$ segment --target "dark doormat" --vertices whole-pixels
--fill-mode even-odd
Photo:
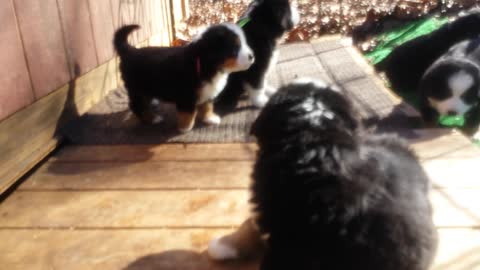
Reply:
[[[199,124],[189,133],[181,134],[176,131],[176,116],[174,106],[166,104],[161,104],[161,114],[164,119],[161,123],[154,125],[145,125],[139,122],[130,112],[128,108],[128,97],[124,89],[118,89],[111,92],[106,98],[96,105],[86,114],[72,122],[63,129],[63,134],[72,144],[87,145],[137,144],[182,143],[237,143],[248,142],[254,139],[249,135],[250,127],[258,114],[259,110],[250,106],[247,101],[241,102],[239,107],[233,112],[224,116],[219,126],[207,126]],[[306,76],[321,79],[338,85],[353,99],[363,119],[371,126],[378,125],[380,131],[393,131],[418,127],[418,118],[410,113],[408,105],[396,102],[383,86],[372,75],[365,72],[364,67],[354,60],[352,53],[355,53],[341,45],[340,40],[328,40],[286,45],[281,48],[279,62],[269,77],[270,84],[277,87],[288,82],[297,77]]]
[[[173,143],[182,143],[186,142],[195,143],[222,143],[245,142],[250,141],[249,130],[252,123],[259,111],[248,105],[247,102],[241,102],[240,106],[233,112],[223,117],[222,122],[219,126],[208,126],[197,123],[196,127],[190,132],[184,134],[177,132],[175,107],[170,104],[160,104],[161,111],[158,112],[163,116],[163,121],[154,125],[146,125],[137,120],[135,116],[128,110],[128,97],[125,89],[116,89],[109,94],[105,99],[93,107],[88,113],[66,126],[64,133],[72,144],[89,145],[132,144],[156,144],[168,142]]]

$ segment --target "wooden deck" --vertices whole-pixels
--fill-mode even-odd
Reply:
[[[39,168],[10,196],[0,204],[0,269],[34,269],[42,270],[63,269],[144,270],[148,269],[217,270],[254,270],[257,266],[255,262],[220,264],[209,261],[203,252],[212,237],[230,232],[248,216],[248,193],[249,177],[256,147],[249,144],[185,145],[173,144],[156,146],[145,145],[64,147]],[[480,269],[480,175],[477,170],[480,165],[480,151],[461,135],[444,131],[429,130],[418,132],[412,143],[434,183],[431,199],[435,209],[435,221],[441,236],[439,252],[433,270],[465,270]]]

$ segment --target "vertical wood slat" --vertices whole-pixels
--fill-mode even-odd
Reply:
[[[13,0],[0,1],[0,22],[3,26],[0,30],[0,63],[3,63],[0,67],[0,120],[5,119],[17,111],[31,104],[34,100],[34,94],[31,79],[29,75],[26,57],[23,49],[24,45],[20,33],[18,26],[18,19],[16,15]]]

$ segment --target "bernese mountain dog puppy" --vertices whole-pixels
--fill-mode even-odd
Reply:
[[[190,43],[182,47],[149,47],[137,49],[129,44],[127,40],[130,33],[140,27],[136,25],[124,26],[117,31],[114,38],[114,46],[121,59],[120,69],[129,97],[129,106],[133,113],[146,123],[154,123],[160,118],[152,112],[152,100],[157,99],[175,104],[178,112],[178,129],[182,132],[186,132],[192,129],[197,117],[202,121],[208,124],[219,124],[221,120],[219,116],[214,113],[213,100],[224,88],[230,73],[248,69],[254,63],[254,55],[247,43],[243,31],[237,25],[225,23],[209,27]]]
[[[480,113],[480,37],[463,41],[455,45],[446,53],[437,60],[426,72],[422,78],[420,84],[419,89],[421,100],[421,111],[424,118],[428,123],[435,123],[440,115],[449,116],[455,116],[464,115],[467,122],[466,126],[478,125],[478,120]],[[474,136],[480,138],[480,131]]]
[[[247,10],[238,23],[243,26],[248,45],[254,50],[255,62],[251,68],[245,71],[233,74],[229,78],[228,83],[224,91],[218,97],[216,103],[221,112],[225,113],[235,108],[241,95],[247,91],[253,104],[258,107],[263,107],[268,100],[268,96],[277,90],[269,85],[265,80],[266,75],[271,67],[275,65],[278,57],[277,46],[284,34],[292,29],[299,21],[299,14],[296,8],[288,2],[290,0],[255,0],[249,6]]]
[[[422,36],[407,42],[394,49],[390,55],[376,66],[378,71],[383,71],[388,79],[393,89],[413,92],[417,90],[421,79],[427,69],[442,55],[448,51],[450,47],[463,40],[475,38],[480,35],[480,11],[476,10],[472,10],[452,22],[448,23],[432,33]]]
[[[428,270],[436,253],[437,233],[432,220],[432,209],[428,197],[430,182],[415,155],[405,142],[394,136],[371,134],[363,129],[351,103],[344,94],[320,82],[304,80],[282,87],[269,101],[253,125],[252,132],[257,139],[259,148],[253,174],[252,195],[251,201],[254,206],[254,217],[239,228],[240,232],[210,242],[208,253],[214,259],[233,259],[247,253],[241,249],[250,246],[238,240],[240,235],[265,236],[266,249],[261,262],[261,270],[291,269],[312,270],[326,269],[345,270],[361,269],[378,270]]]

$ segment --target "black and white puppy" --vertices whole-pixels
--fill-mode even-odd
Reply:
[[[221,120],[213,111],[213,99],[224,89],[230,73],[248,69],[254,63],[254,56],[252,50],[247,44],[243,31],[236,24],[220,24],[208,28],[190,43],[182,47],[148,47],[138,49],[130,45],[127,40],[129,34],[140,26],[136,25],[124,26],[117,31],[114,38],[114,46],[121,59],[120,70],[129,95],[131,111],[145,122],[150,123],[155,122],[158,118],[153,114],[151,104],[153,99],[158,99],[175,104],[178,112],[178,128],[182,133],[193,129],[196,117],[208,124],[219,124]]]
[[[294,269],[311,270],[325,269],[348,270],[358,269],[381,270],[428,270],[436,252],[437,236],[432,219],[432,211],[428,196],[430,182],[415,155],[405,142],[393,136],[368,134],[362,128],[350,101],[340,92],[316,82],[301,81],[282,87],[269,101],[252,127],[252,132],[256,137],[259,148],[254,169],[251,201],[254,206],[254,219],[261,233],[266,236],[266,250],[261,265],[260,270]],[[240,253],[230,237],[213,240],[208,250],[211,257],[221,259],[230,258]],[[256,231],[252,224],[248,231]]]
[[[464,115],[471,113],[478,113],[478,109],[480,100],[480,36],[479,38],[462,41],[454,46],[446,53],[437,60],[426,72],[422,78],[419,88],[421,99],[421,111],[424,117],[427,122],[435,122],[439,115],[449,115],[451,116]],[[465,119],[475,119],[475,117],[470,116]],[[480,137],[480,132],[475,135]]]
[[[394,49],[392,53],[383,61],[376,66],[377,70],[384,71],[393,88],[398,90],[415,92],[423,75],[431,65],[454,45],[463,40],[475,38],[480,35],[480,10],[472,10],[452,22],[448,23],[432,33],[422,36],[407,42]]]
[[[269,69],[275,65],[278,57],[277,46],[284,34],[293,28],[299,21],[299,14],[295,6],[291,5],[290,0],[255,0],[250,4],[248,9],[240,21],[246,24],[243,27],[248,44],[253,50],[255,57],[255,62],[249,70],[231,75],[226,88],[219,96],[216,105],[222,107],[222,111],[227,111],[235,108],[240,97],[243,93],[248,92],[253,104],[258,107],[263,107],[268,100],[268,96],[272,94],[276,90],[264,81]]]

